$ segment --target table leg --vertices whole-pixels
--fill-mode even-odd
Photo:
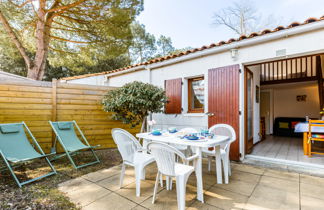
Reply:
[[[196,161],[196,165],[195,170],[197,181],[197,199],[203,203],[204,203],[203,190],[202,170],[202,152],[200,147],[196,147],[196,154],[198,154],[198,157]]]
[[[304,155],[308,155],[308,141],[307,134],[309,133],[305,132],[303,134],[303,145]]]
[[[148,140],[144,139],[143,140],[143,146],[142,144],[143,149],[147,150],[147,146],[149,142]]]
[[[215,153],[216,169],[217,183],[220,184],[222,184],[222,169],[221,158],[220,145],[219,145],[215,147]]]

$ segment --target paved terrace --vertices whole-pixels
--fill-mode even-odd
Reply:
[[[187,187],[186,202],[186,206],[188,210],[203,209],[294,209],[311,209],[309,210],[324,209],[324,178],[320,178],[302,174],[255,167],[247,165],[232,163],[232,174],[229,185],[222,185],[216,184],[216,178],[214,172],[207,172],[207,165],[203,165],[203,175],[205,194],[205,203],[203,204],[196,200],[195,176],[192,174],[189,179]],[[122,210],[132,209],[136,210],[149,209],[177,209],[176,191],[174,183],[172,192],[160,187],[158,191],[156,203],[152,204],[152,197],[154,182],[156,174],[156,166],[153,164],[147,169],[146,180],[141,183],[141,197],[135,197],[135,187],[134,170],[130,167],[126,172],[123,189],[119,189],[119,180],[120,166],[110,168],[91,173],[67,182],[60,184],[59,189],[67,194],[73,202],[78,203],[84,210],[98,210],[107,209]]]

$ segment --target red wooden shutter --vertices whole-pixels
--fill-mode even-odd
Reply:
[[[180,114],[182,110],[182,106],[181,108],[182,102],[182,80],[181,78],[177,78],[179,79],[165,80],[165,87],[166,95],[168,99],[168,103],[165,106],[165,113],[168,114]]]
[[[216,124],[223,123],[231,125],[235,129],[236,135],[236,141],[231,144],[230,151],[230,160],[239,160],[239,96],[239,65],[231,65],[233,66],[219,67],[221,68],[210,69],[208,73],[208,112],[215,114],[209,117],[208,122],[209,127],[210,127]]]

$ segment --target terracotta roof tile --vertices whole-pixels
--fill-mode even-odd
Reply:
[[[236,41],[236,39],[232,38],[230,39],[226,42],[228,44]]]
[[[292,23],[286,27],[282,26],[279,26],[272,30],[268,29],[266,29],[259,33],[255,32],[252,33],[248,35],[243,35],[241,36],[237,39],[232,38],[227,41],[228,42],[222,41],[221,41],[217,43],[213,43],[207,46],[205,45],[200,48],[196,48],[175,54],[153,59],[149,61],[136,64],[121,68],[110,71],[108,71],[97,73],[88,74],[62,78],[64,80],[70,80],[83,78],[93,76],[101,75],[123,71],[131,68],[149,64],[154,63],[161,62],[165,60],[171,59],[182,56],[212,48],[227,44],[234,42],[240,41],[245,39],[249,39],[257,36],[261,36],[266,34],[288,29],[302,25],[324,20],[324,15],[319,18],[319,19],[312,17],[306,19],[303,23],[295,22]]]
[[[310,23],[318,21],[318,19],[313,17],[309,18],[308,19],[304,21],[304,24]]]
[[[248,37],[248,38],[252,38],[258,36],[259,34],[255,32],[251,33]]]
[[[242,40],[247,38],[247,36],[245,35],[241,35],[239,38],[239,40]]]
[[[261,33],[262,35],[265,34],[273,32],[270,30],[270,29],[266,29],[262,31]]]
[[[295,27],[301,25],[299,22],[295,22],[291,23],[288,27],[289,28]]]
[[[275,28],[274,31],[278,31],[283,30],[286,28],[283,26],[279,26]]]

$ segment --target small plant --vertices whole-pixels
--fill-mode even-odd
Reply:
[[[142,127],[141,132],[144,132],[146,127],[146,117],[151,113],[158,113],[163,111],[163,107],[167,100],[167,98],[163,89],[153,85],[146,83],[136,81],[126,84],[122,87],[114,90],[109,91],[105,96],[103,100],[104,110],[108,112],[113,112],[112,118],[116,120],[119,120],[126,124],[130,124],[133,128],[134,127],[142,123]]]

